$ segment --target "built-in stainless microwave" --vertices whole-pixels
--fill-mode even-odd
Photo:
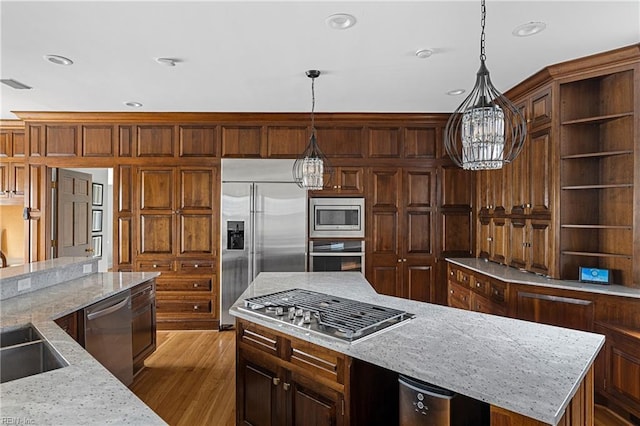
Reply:
[[[309,236],[312,238],[321,238],[325,237],[332,238],[364,238],[364,198],[310,198],[309,215]]]

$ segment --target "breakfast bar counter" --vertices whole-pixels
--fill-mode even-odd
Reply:
[[[377,294],[361,273],[261,273],[241,296],[229,312],[236,317],[357,359],[449,390],[547,424],[557,425],[569,404],[590,371],[593,363],[604,342],[602,335],[544,325]],[[413,318],[359,340],[347,342],[277,320],[260,315],[243,308],[245,299],[294,288],[304,289],[400,310],[415,314]]]

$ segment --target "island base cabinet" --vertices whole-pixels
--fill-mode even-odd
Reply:
[[[139,285],[132,289],[132,339],[133,361],[133,370],[135,376],[144,366],[144,360],[154,352],[156,348],[156,317],[155,294],[155,282],[151,281]]]

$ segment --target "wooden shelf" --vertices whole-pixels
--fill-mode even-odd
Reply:
[[[562,228],[583,229],[602,229],[623,230],[632,230],[632,225],[616,225],[594,224],[562,224],[561,226]]]
[[[627,184],[611,184],[589,185],[585,185],[563,186],[562,189],[565,190],[580,190],[599,189],[622,188],[633,188],[633,183]]]
[[[617,151],[610,151],[596,152],[580,154],[566,155],[560,158],[564,160],[569,159],[597,158],[612,156],[621,155],[633,154],[633,150],[621,150]]]
[[[578,256],[591,257],[614,258],[620,258],[627,259],[631,260],[632,256],[624,254],[605,253],[597,252],[591,252],[573,251],[563,250],[560,254],[567,255]]]
[[[599,116],[589,117],[578,119],[569,120],[562,122],[562,125],[569,125],[592,124],[598,124],[609,121],[615,120],[621,118],[627,117],[631,117],[635,114],[633,111],[629,112]]]

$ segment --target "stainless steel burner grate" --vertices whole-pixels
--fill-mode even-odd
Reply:
[[[292,289],[276,293],[244,299],[245,307],[250,309],[284,321],[288,319],[293,324],[346,340],[354,340],[403,321],[414,316],[399,310],[307,290],[299,289]],[[284,316],[289,311],[298,311],[298,316],[303,316],[302,312],[307,311],[313,316],[314,321],[296,322],[296,315]]]

